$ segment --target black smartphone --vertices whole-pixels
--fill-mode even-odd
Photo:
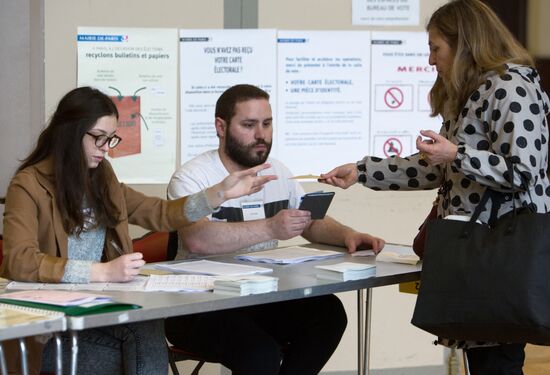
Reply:
[[[307,210],[311,212],[311,219],[322,219],[324,218],[332,200],[334,196],[335,192],[312,192],[304,195],[300,204],[299,209],[302,210]]]

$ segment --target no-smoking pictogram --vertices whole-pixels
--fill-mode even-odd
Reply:
[[[383,152],[386,157],[395,156],[393,155],[400,156],[403,150],[402,142],[398,139],[393,137],[388,139],[384,142],[383,148]]]
[[[384,101],[387,106],[392,109],[394,109],[398,108],[402,105],[404,101],[404,97],[403,93],[401,89],[397,87],[391,87],[385,92],[384,97]]]

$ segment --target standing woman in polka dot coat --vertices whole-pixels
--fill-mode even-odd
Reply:
[[[429,63],[437,68],[438,76],[430,93],[432,116],[442,116],[443,124],[439,134],[432,131],[422,131],[416,142],[419,153],[404,158],[392,157],[385,159],[367,156],[358,162],[342,165],[323,175],[321,181],[344,189],[357,182],[375,190],[403,190],[445,188],[439,190],[437,204],[438,216],[457,215],[471,215],[487,187],[502,192],[510,192],[512,187],[506,164],[511,161],[515,171],[513,184],[517,193],[514,198],[511,193],[507,195],[498,212],[499,217],[512,209],[512,198],[519,205],[525,206],[532,203],[538,213],[550,212],[550,185],[546,172],[548,161],[548,130],[546,115],[549,111],[549,100],[539,83],[540,78],[528,53],[516,40],[491,9],[478,0],[453,0],[436,10],[428,24],[430,54]],[[522,374],[524,344],[504,344],[491,346],[471,347],[466,351],[471,374]],[[491,208],[480,215],[482,222],[487,223]]]

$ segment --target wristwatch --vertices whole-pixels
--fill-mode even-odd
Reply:
[[[364,160],[361,160],[356,163],[356,164],[358,175],[358,182],[364,184],[367,182],[366,167],[366,165]]]

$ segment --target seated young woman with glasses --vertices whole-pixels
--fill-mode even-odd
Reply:
[[[219,184],[194,195],[171,201],[146,196],[119,182],[105,156],[109,149],[117,146],[122,140],[116,135],[118,112],[112,101],[97,89],[82,87],[71,91],[62,98],[47,127],[42,131],[35,148],[19,167],[8,188],[4,218],[4,259],[0,275],[13,280],[56,283],[123,282],[132,280],[144,263],[141,253],[133,253],[128,223],[136,224],[150,230],[163,231],[175,230],[209,214],[224,201],[259,191],[266,182],[276,178],[275,176],[256,176],[257,172],[269,166],[263,165],[230,175]],[[148,321],[86,330],[79,333],[78,374],[164,374],[168,373],[167,356],[162,321]],[[29,344],[30,369],[33,374],[42,371],[53,372],[55,365],[52,339],[34,337]],[[63,338],[63,351],[70,352],[69,336]],[[9,366],[17,366],[15,360]],[[65,360],[71,356],[64,353]]]

